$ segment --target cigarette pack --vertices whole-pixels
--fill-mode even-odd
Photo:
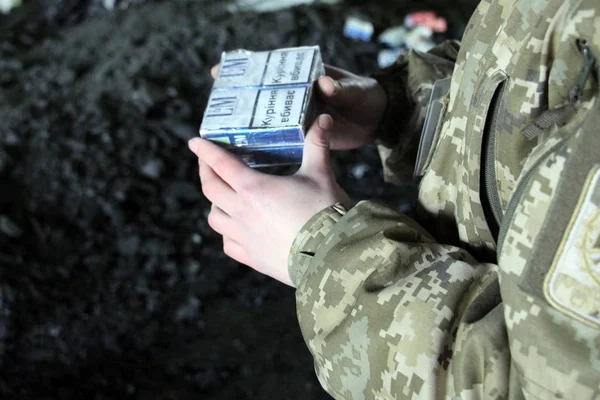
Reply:
[[[200,131],[201,137],[219,143],[241,157],[248,164],[252,167],[300,163],[301,159],[305,133],[316,116],[316,108],[314,94],[314,81],[324,74],[324,68],[318,46],[281,49],[265,52],[253,52],[245,50],[239,50],[223,53],[219,73],[214,83],[206,108]]]

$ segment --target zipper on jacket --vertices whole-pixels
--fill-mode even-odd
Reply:
[[[505,219],[503,224],[501,224],[498,236],[497,243],[498,244],[497,251],[498,256],[500,255],[504,243],[508,228],[511,223],[520,200],[526,188],[528,187],[532,177],[542,163],[546,160],[547,156],[565,144],[565,141],[560,141],[548,150],[531,166],[529,170],[519,183],[512,195],[506,210]]]
[[[578,103],[583,95],[583,91],[591,73],[596,67],[596,59],[589,48],[586,40],[578,40],[577,44],[582,54],[584,62],[576,84],[570,91],[571,103]]]
[[[546,152],[534,163],[513,192],[506,211],[504,223],[500,227],[497,242],[497,254],[500,255],[502,250],[508,229],[511,223],[521,198],[526,188],[528,187],[533,175],[537,170],[541,163],[545,161],[546,157],[560,147],[564,145],[565,141],[561,140]],[[576,83],[570,92],[570,105],[575,106],[581,99],[586,84],[589,77],[594,70],[598,74],[598,68],[597,61],[588,46],[586,40],[578,40],[577,44],[582,54],[584,62]],[[580,124],[576,129],[579,129]]]
[[[498,191],[495,167],[495,148],[498,118],[501,103],[506,87],[506,81],[503,81],[493,95],[490,107],[492,114],[485,127],[482,140],[482,162],[483,172],[480,179],[480,185],[484,190],[481,200],[483,209],[487,224],[494,239],[498,238],[499,229],[503,216],[501,204]]]

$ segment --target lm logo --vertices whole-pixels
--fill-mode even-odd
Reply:
[[[249,58],[235,58],[233,59],[226,59],[223,63],[221,67],[220,77],[228,78],[233,77],[243,76],[245,75],[249,65]]]
[[[206,117],[213,117],[230,116],[234,114],[236,106],[237,101],[237,97],[233,96],[227,97],[214,97],[209,104],[207,108]]]

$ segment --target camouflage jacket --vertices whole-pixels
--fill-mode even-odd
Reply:
[[[433,80],[452,72],[452,82],[446,110],[420,183],[418,215],[413,219],[369,200],[348,209],[338,205],[325,209],[310,220],[295,239],[289,259],[289,271],[295,285],[300,326],[314,360],[319,381],[333,397],[343,399],[600,399],[600,147],[595,136],[600,126],[600,103],[596,104],[598,86],[594,55],[600,56],[600,6],[597,0],[483,0],[471,19],[461,45],[448,43],[425,55],[411,52],[377,77],[387,90],[390,102],[380,145],[387,177],[392,180],[403,174],[399,169],[407,155],[412,154],[423,117],[423,107]]]

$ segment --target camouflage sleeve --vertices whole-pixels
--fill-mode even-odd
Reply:
[[[377,134],[379,151],[382,159],[386,181],[400,183],[412,178],[412,171],[414,164],[419,140],[432,87],[436,80],[448,77],[452,74],[459,48],[457,41],[447,41],[436,47],[427,53],[412,50],[404,54],[391,66],[373,75],[376,80],[382,85],[388,96],[388,106]]]
[[[448,236],[431,231],[446,242],[435,243],[431,235],[412,219],[372,202],[361,202],[349,210],[337,205],[314,216],[295,239],[288,264],[296,291],[299,322],[322,386],[337,399],[600,399],[600,172],[598,138],[600,115],[598,58],[600,54],[600,33],[597,0],[530,2],[526,0],[482,1],[475,25],[484,27],[470,38],[479,45],[503,38],[489,49],[511,62],[524,63],[511,71],[516,100],[510,102],[510,88],[503,95],[518,112],[504,114],[512,137],[529,123],[535,125],[547,111],[552,113],[576,99],[576,111],[565,121],[541,124],[536,146],[515,159],[521,168],[515,181],[506,174],[498,182],[511,184],[497,242],[497,265],[479,262],[463,249],[447,245]],[[435,153],[440,163],[430,167],[432,180],[425,191],[421,182],[422,203],[441,221],[456,220],[462,241],[477,250],[487,226],[477,207],[480,181],[478,172],[471,181],[467,168],[477,172],[481,162],[469,146],[444,146],[442,141]],[[478,77],[472,72],[456,78],[455,93],[461,88],[452,117],[459,126],[468,118],[478,118],[467,91],[475,91]],[[525,20],[550,24],[543,32],[548,48],[537,36],[522,35]],[[529,122],[521,118],[537,97],[546,100],[548,109]],[[491,22],[500,14],[508,16],[514,36],[499,31]],[[540,93],[523,101],[523,88],[533,84]],[[493,77],[489,66],[498,61],[492,56],[480,69],[487,78]],[[526,58],[541,59],[545,62],[537,74]],[[463,137],[447,130],[447,143],[460,142]],[[516,57],[512,49],[518,37],[525,52]],[[471,66],[482,61],[471,52],[463,52]],[[516,154],[524,148],[505,145],[500,152]],[[447,161],[458,157],[461,172],[456,174]],[[578,48],[578,43],[590,49],[588,56]]]
[[[470,300],[478,296],[475,313],[484,313],[497,307],[499,302],[495,265],[479,263],[465,251],[456,247],[436,244],[431,236],[413,220],[376,203],[364,200],[348,211],[338,205],[325,210],[313,217],[297,237],[290,255],[290,272],[297,291],[298,318],[305,340],[314,357],[317,374],[323,387],[336,399],[366,399],[435,398],[445,391],[449,378],[446,372],[453,353],[456,332],[460,323],[468,314]],[[462,343],[468,344],[464,357],[455,357],[452,361],[468,371],[466,383],[454,382],[450,386],[472,385],[472,376],[496,369],[496,374],[485,374],[486,391],[501,393],[497,388],[505,386],[507,358],[505,335],[499,334],[492,341],[487,337],[501,326],[502,311],[498,309],[487,317],[488,325],[462,334]]]

